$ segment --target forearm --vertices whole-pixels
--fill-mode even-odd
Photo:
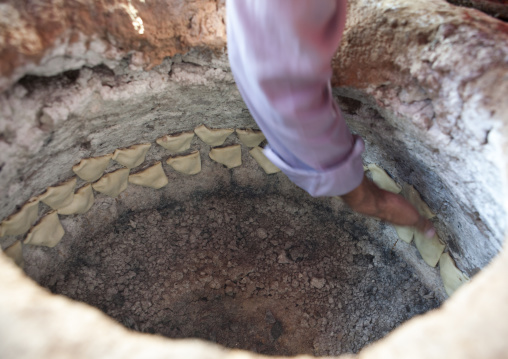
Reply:
[[[363,174],[361,155],[364,146],[361,139],[351,136],[340,111],[334,102],[329,84],[331,73],[330,61],[340,40],[345,18],[345,1],[257,0],[253,1],[228,1],[228,41],[230,61],[238,87],[251,113],[268,140],[270,147],[265,153],[291,180],[314,196],[339,195],[349,192],[360,184]]]

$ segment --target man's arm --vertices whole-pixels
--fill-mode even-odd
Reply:
[[[431,227],[430,221],[422,220],[414,208],[401,197],[382,190],[364,177],[361,155],[364,149],[364,143],[360,138],[351,134],[332,95],[330,83],[332,71],[330,62],[340,41],[345,22],[346,0],[228,0],[227,6],[228,48],[230,63],[239,90],[252,115],[269,142],[269,148],[265,149],[265,155],[296,184],[313,196],[341,196],[356,211],[402,225],[412,225],[423,231]]]
[[[239,90],[252,115],[267,138],[270,147],[264,153],[296,184],[314,196],[332,196],[344,194],[354,189],[361,183],[363,175],[362,153],[364,149],[363,141],[350,133],[339,109],[333,99],[330,84],[332,72],[330,61],[339,43],[345,20],[346,1],[312,0],[233,0],[227,2],[228,48],[230,63]]]

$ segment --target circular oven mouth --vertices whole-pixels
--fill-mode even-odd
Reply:
[[[37,103],[37,135],[26,132],[17,139],[27,150],[3,168],[11,180],[2,198],[6,206],[2,210],[2,249],[35,281],[52,292],[96,307],[125,327],[143,333],[158,334],[170,338],[198,338],[232,348],[272,355],[312,354],[322,356],[356,352],[384,336],[409,319],[440,306],[450,294],[480,269],[469,264],[470,257],[485,251],[479,263],[496,256],[495,246],[461,248],[450,227],[470,226],[471,239],[480,233],[486,238],[498,238],[482,220],[499,209],[495,203],[491,212],[473,212],[454,201],[454,195],[421,159],[426,145],[414,136],[410,150],[401,139],[388,143],[379,140],[397,131],[380,108],[350,90],[336,89],[334,93],[354,132],[366,138],[369,154],[365,159],[366,172],[376,181],[393,181],[407,198],[427,204],[442,240],[429,247],[418,243],[412,232],[352,213],[338,198],[312,198],[289,182],[262,154],[263,138],[242,102],[228,70],[183,60],[178,55],[147,72],[134,68],[127,58],[113,71],[104,66],[70,71],[51,78],[25,77],[8,90],[7,102],[23,114],[32,112],[32,104]],[[80,105],[65,113],[73,97]],[[42,140],[45,146],[31,146],[31,140]],[[431,187],[418,178],[429,175]],[[404,242],[410,232],[412,243]]]

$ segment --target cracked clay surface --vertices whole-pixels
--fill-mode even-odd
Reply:
[[[298,354],[329,355],[359,351],[364,346],[380,338],[411,317],[439,306],[440,302],[419,280],[408,265],[368,233],[364,219],[349,212],[334,214],[324,202],[274,194],[259,195],[235,190],[225,193],[195,195],[187,202],[166,202],[164,207],[124,214],[118,221],[98,232],[72,244],[73,257],[66,261],[51,263],[58,271],[46,272],[39,282],[52,291],[95,306],[131,329],[176,338],[198,337],[233,348],[239,348],[270,355],[294,355]]]

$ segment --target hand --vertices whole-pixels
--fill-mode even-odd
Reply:
[[[429,238],[435,236],[435,230],[431,222],[419,214],[417,210],[407,201],[401,196],[381,189],[366,177],[364,176],[362,183],[354,190],[342,196],[342,199],[356,212],[381,219],[396,225],[414,227],[419,231],[425,234]]]

